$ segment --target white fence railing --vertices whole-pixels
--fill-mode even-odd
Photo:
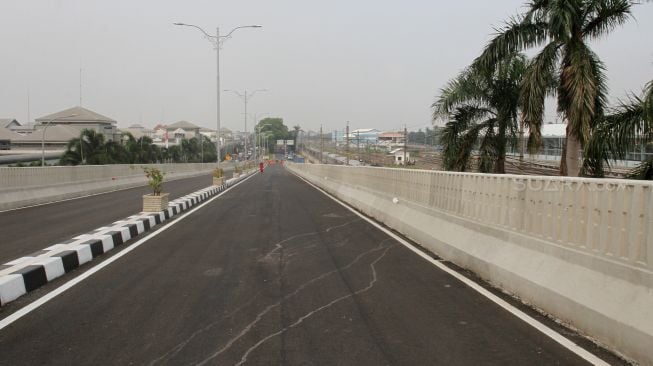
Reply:
[[[653,183],[628,180],[476,174],[383,168],[301,164],[294,164],[291,169],[310,174],[318,179],[325,179],[403,200],[493,227],[525,235],[632,267],[653,270]]]

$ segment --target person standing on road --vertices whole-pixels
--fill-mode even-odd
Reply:
[[[260,170],[260,173],[264,173],[264,163],[262,162],[260,162],[259,166]]]

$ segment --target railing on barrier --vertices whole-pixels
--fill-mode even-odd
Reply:
[[[404,200],[479,223],[541,239],[551,243],[608,259],[627,265],[653,271],[653,183],[628,180],[558,177],[547,177],[444,172],[366,167],[352,167],[328,165],[293,164],[291,169],[311,175],[316,179],[324,179]]]

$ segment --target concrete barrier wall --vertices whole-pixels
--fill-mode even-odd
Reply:
[[[148,182],[143,171],[143,167],[156,167],[166,173],[165,180],[171,180],[195,176],[209,173],[216,167],[214,163],[190,163],[186,164],[154,164],[74,166],[36,167],[0,167],[0,211],[78,197],[144,185]]]
[[[399,169],[302,164],[288,164],[289,169],[370,216],[400,232],[434,253],[476,273],[488,281],[570,325],[614,350],[643,364],[653,365],[653,353],[649,351],[653,341],[653,183],[636,181],[553,177],[541,177],[442,172]]]

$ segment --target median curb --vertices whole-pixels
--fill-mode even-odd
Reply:
[[[224,191],[228,188],[248,177],[252,173],[236,178],[230,179],[222,185],[208,187],[176,199],[170,202],[167,209],[156,213],[143,212],[75,237],[62,243],[57,243],[31,255],[19,258],[0,266],[0,307],[4,305],[93,260],[97,257],[152,229],[158,225],[178,215]]]

